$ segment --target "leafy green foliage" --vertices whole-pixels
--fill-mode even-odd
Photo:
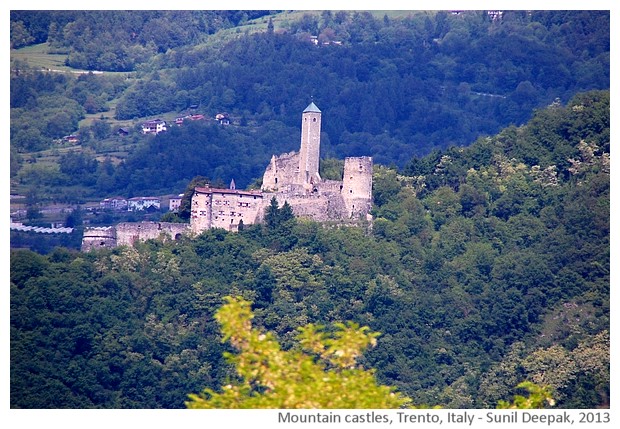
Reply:
[[[207,35],[217,30],[238,24],[242,19],[255,18],[265,15],[268,11],[157,11],[119,11],[112,13],[101,11],[76,12],[72,11],[11,11],[11,47],[16,48],[33,43],[48,42],[54,49],[68,51],[67,64],[75,68],[90,70],[131,71],[157,53],[163,53],[175,47],[198,43]],[[33,36],[30,32],[37,32]]]
[[[498,409],[521,409],[544,408],[548,406],[553,406],[555,403],[548,388],[538,386],[531,382],[522,382],[516,387],[524,389],[529,392],[529,396],[525,397],[517,394],[512,402],[500,401],[498,404]]]
[[[253,315],[248,301],[226,297],[226,304],[218,310],[215,316],[221,326],[225,341],[230,341],[239,354],[227,354],[228,360],[235,365],[240,381],[224,386],[221,393],[208,388],[201,395],[191,394],[187,408],[332,408],[336,409],[359,408],[398,408],[408,403],[408,399],[387,386],[378,385],[373,372],[359,367],[356,361],[366,347],[375,346],[378,334],[356,324],[336,324],[334,332],[329,332],[323,327],[311,324],[299,329],[298,339],[300,348],[292,350],[283,350],[272,333],[264,333],[252,327],[251,322]]]
[[[264,223],[266,231],[266,236],[270,241],[270,247],[275,250],[279,250],[283,251],[291,248],[296,243],[296,239],[293,233],[293,229],[296,222],[291,206],[285,201],[281,208],[275,197],[273,197],[269,205],[265,210],[265,214]]]
[[[11,111],[11,146],[22,152],[40,151],[49,148],[53,141],[78,131],[80,120],[84,119],[86,113],[95,113],[109,110],[108,102],[126,88],[127,84],[123,78],[105,76],[88,73],[75,78],[48,71],[37,71],[26,67],[11,75],[10,95]],[[95,138],[101,138],[103,131],[95,126]]]
[[[280,408],[329,408],[333,409],[396,408],[415,408],[409,399],[392,388],[377,384],[374,370],[366,370],[357,362],[366,348],[376,346],[379,333],[369,331],[367,326],[361,327],[355,323],[334,323],[332,330],[320,325],[309,324],[298,328],[298,346],[285,351],[271,332],[264,333],[252,326],[253,313],[250,302],[242,298],[225,296],[226,303],[216,312],[215,317],[219,323],[224,337],[222,341],[231,343],[237,353],[225,353],[227,360],[235,366],[239,380],[222,387],[221,392],[208,388],[199,394],[190,394],[186,406],[191,409]],[[529,391],[528,398],[517,394],[512,403],[501,400],[497,404],[498,409],[515,408],[523,409],[544,408],[555,405],[549,386],[540,386],[526,380],[515,387]]]

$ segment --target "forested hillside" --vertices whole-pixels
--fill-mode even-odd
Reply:
[[[492,136],[479,138],[468,147],[453,147],[409,160],[403,168],[376,166],[374,177],[374,221],[371,229],[330,227],[273,212],[266,224],[248,226],[238,233],[213,230],[174,242],[147,241],[136,246],[82,253],[59,248],[45,256],[23,250],[11,252],[11,408],[174,408],[183,407],[188,395],[210,388],[216,391],[235,375],[221,355],[227,350],[213,316],[228,294],[253,301],[254,323],[260,330],[271,330],[285,347],[292,346],[296,328],[312,323],[354,322],[380,333],[376,347],[363,356],[362,365],[376,369],[380,383],[396,387],[416,403],[456,408],[493,408],[498,400],[512,398],[514,386],[525,379],[551,387],[559,408],[609,407],[610,181],[610,102],[608,90],[579,93],[566,106],[558,103],[537,111],[527,125],[509,127]]]
[[[507,11],[495,19],[485,11],[388,13],[340,11],[298,13],[257,11],[15,11],[11,13],[11,39],[14,57],[11,78],[11,187],[42,200],[76,202],[118,194],[126,196],[176,193],[197,174],[228,183],[233,177],[240,188],[260,177],[272,154],[298,149],[300,113],[312,97],[323,112],[322,157],[341,159],[346,156],[372,156],[377,164],[404,167],[413,156],[423,156],[436,149],[468,145],[482,135],[493,135],[506,126],[524,124],[535,110],[557,102],[564,104],[580,91],[609,89],[609,11]],[[211,118],[222,111],[229,114],[233,124],[223,131],[211,121],[195,121],[190,129],[176,130],[153,137],[140,135],[141,122],[159,116],[170,122],[192,111]],[[60,70],[36,68],[27,61],[29,49],[38,49],[64,61]],[[78,136],[80,145],[74,147],[59,140],[72,133]],[[60,72],[78,68],[96,73],[78,75]],[[130,130],[130,136],[118,137],[119,126]]]

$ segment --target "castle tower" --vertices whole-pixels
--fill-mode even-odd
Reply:
[[[367,217],[371,211],[372,205],[372,184],[373,162],[371,157],[350,157],[345,158],[343,184],[341,192],[346,206],[348,217],[356,219]]]
[[[301,142],[298,183],[307,186],[312,182],[316,183],[320,182],[319,169],[320,138],[321,126],[321,112],[313,102],[302,112],[302,121]]]
[[[212,215],[213,211],[212,202],[212,193],[210,188],[206,187],[196,187],[191,200],[191,211],[190,226],[193,233],[199,234],[203,231],[212,228]]]
[[[114,227],[92,227],[84,229],[82,240],[81,251],[86,252],[94,249],[103,248],[112,248],[117,246],[116,231]]]

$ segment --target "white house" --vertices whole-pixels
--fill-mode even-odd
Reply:
[[[104,199],[100,203],[100,207],[104,209],[119,210],[123,210],[127,208],[128,204],[127,199],[120,197],[113,197]]]
[[[183,195],[184,194],[180,194],[177,196],[173,196],[169,198],[169,211],[174,212],[178,212],[178,211],[180,207]]]
[[[128,205],[127,207],[128,211],[138,211],[150,209],[155,209],[160,210],[160,197],[134,197],[129,199],[128,200]]]
[[[157,134],[167,130],[166,122],[160,119],[155,119],[146,122],[142,124],[142,134]]]

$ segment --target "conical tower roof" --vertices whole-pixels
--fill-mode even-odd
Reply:
[[[320,109],[313,103],[315,102],[311,102],[308,106],[303,112],[304,113],[312,112],[313,113],[321,113]]]

